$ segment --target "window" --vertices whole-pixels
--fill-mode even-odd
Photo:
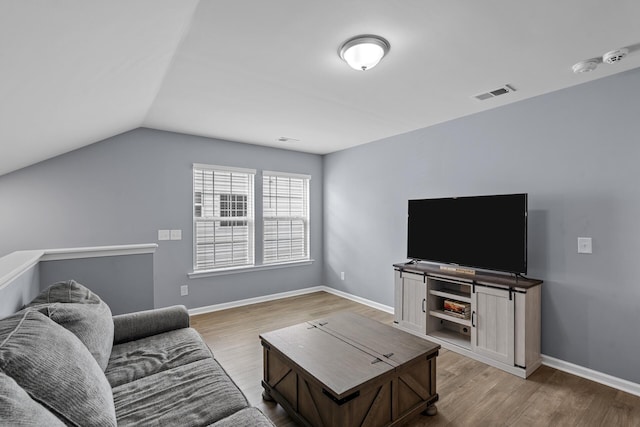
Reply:
[[[310,177],[306,175],[289,174],[285,173],[264,171],[263,176],[263,263],[265,264],[309,259],[309,203],[308,198]]]
[[[255,170],[233,168],[195,164],[193,168],[194,236],[194,271],[200,271],[239,266],[249,266],[254,264],[254,182]]]
[[[220,209],[221,217],[247,217],[247,195],[243,194],[220,194]],[[221,227],[238,226],[246,225],[246,220],[238,220],[234,221],[221,221]]]

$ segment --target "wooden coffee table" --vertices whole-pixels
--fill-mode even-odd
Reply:
[[[267,400],[276,400],[299,424],[315,426],[385,426],[399,424],[421,412],[431,415],[436,413],[435,402],[439,399],[436,390],[436,359],[440,346],[431,342],[368,318],[349,312],[342,313],[262,334],[260,338],[264,351],[263,397]]]

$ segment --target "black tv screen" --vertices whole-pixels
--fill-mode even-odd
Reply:
[[[408,224],[407,257],[412,259],[520,274],[527,274],[527,194],[515,194],[408,200]]]

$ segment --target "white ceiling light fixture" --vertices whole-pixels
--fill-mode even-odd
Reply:
[[[352,38],[343,43],[339,51],[339,56],[352,68],[359,71],[365,71],[375,67],[388,52],[390,48],[389,42],[381,37],[373,35],[361,35]]]

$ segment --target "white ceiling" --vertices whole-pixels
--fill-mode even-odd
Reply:
[[[391,136],[635,68],[640,66],[640,0],[485,0],[438,1],[434,0],[325,0],[316,2],[295,0],[55,0],[0,0],[0,175],[140,126],[323,154]],[[367,32],[383,36],[391,43],[391,51],[375,69],[360,73],[349,68],[338,56],[339,45],[350,37]],[[572,64],[629,45],[632,53],[618,64],[602,64],[593,73],[573,74]],[[473,96],[507,84],[514,86],[518,91],[481,102]],[[282,136],[300,140],[279,143]]]

